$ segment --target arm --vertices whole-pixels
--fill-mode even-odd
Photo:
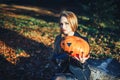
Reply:
[[[69,57],[61,48],[59,44],[60,44],[61,39],[60,35],[56,37],[54,44],[54,48],[52,60],[57,67],[59,68],[63,68],[63,70],[66,66],[63,65],[66,63],[67,63]]]

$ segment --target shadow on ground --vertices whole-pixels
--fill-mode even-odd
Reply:
[[[64,0],[66,1],[60,0],[56,1],[56,0],[49,1],[45,0],[46,1],[42,0],[35,1],[33,0],[26,0],[28,1],[20,0],[21,1],[17,0],[9,0],[11,1],[7,0],[1,0],[0,3],[3,4],[7,4],[8,6],[8,8],[15,8],[15,7],[12,6],[14,5],[18,5],[24,7],[24,6],[33,7],[37,7],[48,11],[49,14],[49,12],[53,13],[52,15],[46,14],[45,14],[43,10],[41,13],[32,11],[33,10],[28,10],[16,8],[16,9],[17,10],[7,10],[17,14],[25,15],[34,17],[40,19],[42,19],[48,22],[58,22],[58,16],[54,16],[57,14],[58,14],[63,10],[69,10],[74,12],[79,15],[82,13],[82,14],[85,13],[83,14],[90,12],[88,11],[83,9],[82,5],[81,5],[83,1],[81,1],[81,2],[77,0],[73,1],[72,0],[68,1],[70,0]],[[38,14],[37,16],[35,15]],[[5,8],[7,8],[6,6]]]
[[[37,42],[33,40],[27,38],[21,35],[14,31],[8,29],[2,28],[0,26],[0,40],[4,42],[7,46],[12,47],[10,48],[17,50],[15,49],[20,48],[30,55],[30,57],[21,57],[19,61],[14,65],[10,63],[6,60],[5,60],[4,56],[0,55],[0,79],[3,80],[34,80],[32,79],[37,80],[46,80],[46,79],[48,80],[52,74],[51,68],[45,67],[50,64],[48,57],[49,58],[50,58],[51,48],[46,46],[42,43]],[[37,52],[38,51],[40,52]],[[46,76],[48,77],[45,77]]]

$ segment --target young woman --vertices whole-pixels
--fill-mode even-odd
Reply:
[[[75,58],[71,57],[64,52],[61,48],[60,43],[63,38],[67,36],[76,36],[82,38],[88,42],[87,38],[86,37],[82,37],[77,31],[78,25],[78,21],[76,16],[73,12],[69,11],[62,11],[60,15],[59,25],[60,27],[60,34],[56,37],[54,45],[54,53],[53,60],[59,67],[59,72],[57,72],[61,74],[56,75],[53,80],[70,80],[68,79],[73,80],[89,80],[90,78],[90,70],[86,62],[86,61],[89,57],[90,56],[86,57],[81,57],[83,58],[79,57]]]

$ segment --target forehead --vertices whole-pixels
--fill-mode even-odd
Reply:
[[[68,22],[68,19],[64,16],[63,15],[60,19],[60,22]]]

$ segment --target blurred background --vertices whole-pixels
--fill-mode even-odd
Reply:
[[[53,64],[50,59],[52,55],[53,44],[54,42],[55,37],[59,34],[58,19],[59,21],[59,13],[63,10],[68,10],[72,11],[77,15],[79,23],[78,30],[79,33],[84,36],[88,37],[91,49],[90,53],[91,55],[90,59],[95,59],[99,60],[107,58],[111,58],[115,60],[115,62],[119,63],[120,59],[120,34],[119,36],[120,30],[120,1],[118,0],[0,0],[0,80],[39,80],[49,80],[54,73],[55,73],[55,69]]]

